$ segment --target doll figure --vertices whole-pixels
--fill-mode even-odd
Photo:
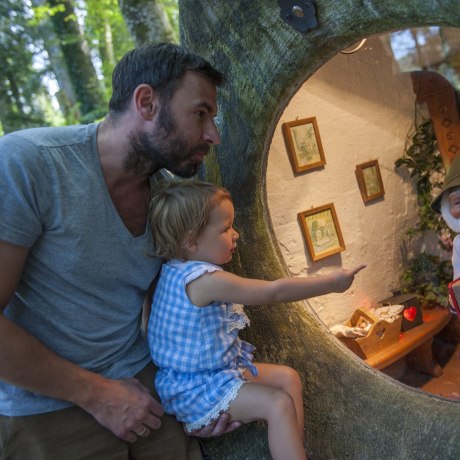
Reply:
[[[455,157],[446,176],[445,184],[440,194],[436,197],[431,206],[433,210],[441,214],[444,220],[448,226],[456,235],[453,241],[452,261],[453,271],[453,280],[460,278],[460,155]],[[455,315],[456,311],[450,306],[450,309]]]

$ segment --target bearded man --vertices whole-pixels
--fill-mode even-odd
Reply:
[[[142,306],[150,285],[160,269],[162,260],[147,257],[146,253],[151,244],[147,216],[154,174],[162,168],[185,178],[194,175],[211,147],[221,141],[214,122],[217,110],[216,92],[224,77],[203,58],[175,44],[144,45],[127,53],[116,66],[112,80],[113,91],[107,116],[102,122],[81,126],[30,129],[11,133],[0,139],[0,306],[3,313],[0,317],[0,458],[14,460],[93,459],[97,460],[160,459],[200,459],[202,455],[196,438],[186,435],[174,418],[164,414],[153,387],[155,372],[141,327]],[[218,435],[238,427],[238,423],[227,424],[228,419],[225,413],[215,426],[193,434],[199,436]]]

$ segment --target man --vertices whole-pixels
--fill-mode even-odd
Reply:
[[[64,459],[193,459],[202,457],[196,439],[185,435],[182,428],[173,418],[163,414],[162,407],[152,395],[154,371],[140,326],[143,299],[161,264],[160,260],[146,257],[151,241],[146,226],[153,174],[163,167],[184,178],[195,174],[211,146],[221,141],[213,120],[217,112],[216,88],[224,79],[206,60],[175,45],[163,44],[156,46],[143,46],[128,53],[115,68],[108,116],[99,124],[58,128],[40,128],[12,133],[0,139],[0,308],[0,431],[0,458],[5,459],[37,460]],[[213,429],[196,433],[201,436],[217,435],[235,428],[225,414]]]

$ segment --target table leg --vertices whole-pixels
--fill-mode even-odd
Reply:
[[[425,342],[418,347],[406,356],[406,360],[407,364],[411,366],[415,370],[432,376],[437,377],[441,376],[443,372],[441,366],[437,362],[433,356],[432,351],[432,346],[433,338],[431,338]]]

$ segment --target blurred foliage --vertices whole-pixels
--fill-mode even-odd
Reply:
[[[111,93],[111,74],[116,63],[126,52],[134,47],[134,42],[129,33],[118,6],[118,0],[85,0],[86,7],[84,25],[84,34],[87,40],[94,51],[93,53],[99,70],[103,76],[106,93],[106,99],[109,100]]]
[[[129,49],[133,48],[135,41],[129,34],[117,0],[80,0],[71,2],[74,9],[73,19],[77,18],[81,34],[82,46],[86,46],[99,81],[103,89],[103,108],[96,108],[81,115],[79,108],[81,102],[77,100],[74,107],[67,108],[67,113],[63,113],[62,98],[63,89],[57,83],[55,63],[50,60],[45,42],[50,37],[44,37],[43,23],[52,22],[53,16],[61,14],[65,11],[64,0],[0,0],[0,58],[2,62],[2,71],[0,75],[0,135],[19,129],[36,126],[57,125],[73,123],[85,123],[105,116],[111,92],[111,74],[116,63]],[[172,27],[178,36],[178,0],[158,0],[168,17]],[[66,44],[65,37],[59,37],[60,44]]]
[[[17,0],[1,0],[0,5],[0,60],[2,64],[2,70],[0,76],[0,118],[3,131],[7,132],[27,126],[36,126],[47,124],[45,117],[46,108],[39,103],[40,97],[46,93],[41,84],[41,80],[47,70],[46,66],[39,69],[34,65],[34,57],[42,52],[35,29],[29,27],[30,11],[25,5],[23,1]]]
[[[447,284],[452,281],[453,273],[452,265],[450,260],[441,260],[439,256],[431,255],[424,252],[419,252],[415,257],[411,258],[407,267],[404,271],[401,277],[401,291],[405,293],[416,293],[418,297],[422,300],[423,305],[430,307],[442,305],[447,307],[447,294],[448,296]]]

